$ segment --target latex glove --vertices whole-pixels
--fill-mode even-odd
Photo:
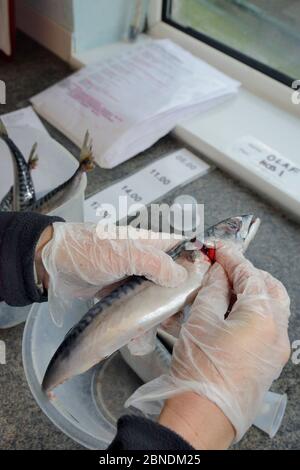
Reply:
[[[143,356],[149,354],[155,350],[157,338],[157,331],[158,327],[156,326],[145,333],[131,340],[127,345],[129,351],[131,355],[136,356]]]
[[[191,316],[182,328],[180,336],[174,347],[171,367],[169,373],[143,386],[135,392],[125,405],[142,409],[145,413],[156,414],[159,410],[158,401],[189,391],[193,391],[215,403],[223,412],[232,424],[236,432],[236,442],[241,438],[253,422],[261,405],[264,394],[279,375],[289,357],[290,349],[288,334],[289,298],[283,285],[269,274],[256,268],[231,246],[223,246],[217,250],[216,257],[217,261],[209,271],[191,310]],[[232,293],[231,286],[237,299],[228,317],[224,319]]]
[[[172,239],[163,239],[161,234],[154,234],[145,230],[138,230],[131,227],[106,227],[89,223],[69,223],[55,222],[53,226],[53,237],[44,247],[42,253],[43,264],[49,276],[48,298],[51,314],[56,324],[62,324],[61,313],[68,309],[70,300],[92,298],[105,287],[133,274],[142,275],[163,286],[174,287],[180,284],[186,277],[186,270],[181,266],[175,263],[165,252],[179,241]]]

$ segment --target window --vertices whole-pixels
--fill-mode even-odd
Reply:
[[[300,77],[300,0],[294,0],[209,0],[163,0],[163,20],[185,32],[234,57],[286,84],[291,85],[292,81]]]

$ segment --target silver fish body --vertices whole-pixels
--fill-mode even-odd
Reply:
[[[35,168],[37,160],[35,153],[36,149],[36,143],[33,146],[27,163],[23,156],[12,140],[8,137],[7,130],[0,119],[0,136],[7,144],[13,158],[15,179],[14,177],[14,185],[4,197],[0,203],[0,211],[7,211],[11,210],[20,211],[32,211],[44,214],[48,214],[67,201],[74,194],[80,183],[83,173],[94,168],[94,164],[91,141],[88,132],[86,132],[80,155],[79,167],[69,179],[52,190],[40,199],[36,200],[35,192],[30,173],[31,169]]]
[[[190,257],[186,257],[185,243],[181,242],[177,247],[168,253],[187,269],[187,279],[180,286],[173,288],[159,286],[141,277],[135,276],[95,304],[73,328],[67,335],[49,363],[43,380],[42,387],[45,392],[49,392],[54,388],[73,376],[84,372],[116,351],[127,344],[133,339],[145,333],[171,316],[193,301],[201,285],[203,274],[203,258],[192,261]],[[260,221],[251,215],[245,215],[228,219],[212,227],[206,231],[204,240],[210,243],[219,239],[229,239],[234,242],[243,243],[246,248],[258,229]],[[207,257],[207,270],[211,263]]]
[[[41,214],[48,214],[67,201],[74,193],[76,189],[79,185],[84,171],[81,165],[80,165],[71,178],[52,190],[44,196],[34,202],[28,206],[27,210],[40,213]]]
[[[26,210],[36,199],[34,187],[30,172],[30,161],[27,163],[23,155],[16,145],[8,135],[7,131],[2,121],[0,119],[0,137],[7,145],[10,151],[12,158],[14,170],[14,183],[13,187],[12,210],[19,211]],[[1,202],[3,202],[4,210],[11,201],[11,189],[9,191]],[[34,152],[36,148],[36,143],[33,147],[32,152]]]
[[[8,191],[1,201],[0,204],[0,211],[12,211],[13,209],[14,193],[14,184]],[[35,152],[36,150],[37,144],[35,143],[32,148],[29,157],[27,165],[30,172],[37,167],[38,158]],[[35,200],[35,195],[34,197],[32,202],[36,201]],[[33,188],[33,184],[32,182],[32,186]],[[28,207],[26,204],[26,208]]]

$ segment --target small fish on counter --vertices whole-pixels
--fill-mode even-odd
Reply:
[[[12,211],[13,209],[13,201],[14,195],[13,197],[14,186],[11,186],[11,187],[3,198],[0,203],[0,211]],[[38,157],[35,153],[37,146],[37,144],[35,143],[30,153],[27,165],[30,172],[36,168],[38,163]]]
[[[197,240],[189,242],[182,241],[168,253],[186,268],[188,275],[186,281],[176,288],[170,288],[159,286],[142,277],[134,276],[96,303],[70,331],[56,351],[48,366],[42,382],[42,388],[51,398],[51,390],[72,377],[84,372],[136,338],[162,323],[166,319],[183,309],[185,305],[192,303],[200,289],[203,276],[203,262],[208,270],[214,258],[210,257],[214,251],[213,246],[217,240],[228,240],[239,245],[245,251],[251,241],[255,236],[261,221],[252,215],[243,215],[227,219],[211,227],[205,232],[203,240]],[[194,243],[194,249],[191,248],[191,242]]]
[[[48,214],[67,201],[76,190],[80,183],[83,173],[92,170],[95,165],[92,150],[91,140],[88,131],[86,132],[80,155],[79,166],[72,176],[68,180],[61,184],[39,199],[36,199],[35,191],[30,171],[37,167],[38,158],[36,154],[37,143],[34,144],[30,153],[28,164],[21,152],[9,136],[6,128],[0,119],[0,137],[8,146],[13,160],[14,170],[14,185],[9,190],[0,203],[0,211],[32,211],[44,214]]]
[[[2,200],[0,204],[0,210],[5,211],[15,210],[16,211],[25,211],[36,199],[35,191],[30,171],[36,167],[38,159],[36,153],[37,143],[34,144],[30,153],[28,164],[23,155],[19,149],[9,136],[6,127],[0,119],[0,137],[7,145],[13,160],[14,176],[14,184]]]

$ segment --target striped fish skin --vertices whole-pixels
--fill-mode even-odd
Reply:
[[[23,156],[15,144],[9,137],[6,128],[0,119],[0,137],[5,141],[9,148],[13,158],[14,168],[14,185],[3,198],[0,204],[0,211],[7,211],[13,210],[18,211],[32,211],[44,214],[48,214],[67,201],[74,193],[80,184],[84,172],[91,171],[94,167],[94,159],[92,153],[92,143],[88,132],[86,132],[80,155],[80,159],[79,166],[72,176],[66,181],[52,190],[40,199],[36,200],[35,192],[30,173],[36,166],[38,159],[35,153],[37,144],[35,143],[33,146],[27,163]]]
[[[0,211],[12,211],[13,209],[14,190],[14,186],[11,186],[11,187],[3,198],[0,203]],[[31,151],[27,165],[30,172],[36,168],[38,160],[38,158],[35,152],[37,144],[34,144]]]
[[[66,181],[52,190],[44,196],[28,206],[28,210],[44,214],[48,214],[69,200],[80,184],[83,173],[90,171],[94,168],[94,160],[92,152],[92,143],[88,132],[86,132],[80,155],[80,159],[79,166],[73,175]]]
[[[12,211],[13,209],[13,186],[12,186],[3,198],[0,203],[0,211],[4,212],[5,211]]]
[[[119,349],[133,339],[145,333],[179,311],[186,305],[193,301],[200,287],[203,276],[203,257],[186,257],[185,243],[181,242],[177,247],[168,253],[186,268],[188,275],[186,281],[176,288],[168,288],[156,285],[142,277],[134,276],[125,283],[117,288],[94,305],[72,329],[66,336],[49,363],[42,384],[42,389],[51,396],[50,391],[75,375],[81,374]],[[210,244],[216,240],[225,239],[243,245],[245,249],[254,237],[261,222],[251,214],[228,219],[208,229],[205,234],[204,242]],[[207,270],[210,265],[208,258],[206,258]]]
[[[0,137],[7,145],[10,151],[12,157],[14,170],[13,202],[12,207],[14,211],[22,211],[27,209],[36,199],[35,191],[30,172],[30,167],[19,149],[9,136],[3,123],[0,119]]]
[[[65,182],[58,186],[41,198],[37,200],[28,206],[27,210],[37,212],[41,214],[47,214],[51,212],[68,200],[75,190],[79,185],[84,171],[83,166],[79,166],[75,173]]]

